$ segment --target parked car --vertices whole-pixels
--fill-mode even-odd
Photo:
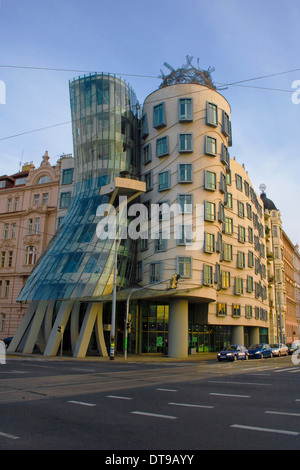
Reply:
[[[286,357],[289,353],[289,349],[285,344],[279,343],[275,343],[270,345],[273,353],[273,356],[277,356],[279,357],[285,355]]]
[[[300,341],[298,340],[291,343],[287,344],[287,346],[289,350],[289,354],[291,355],[298,349],[300,349]]]
[[[260,344],[255,344],[251,345],[248,349],[249,358],[260,358],[273,357],[273,354],[272,349],[269,344],[263,343],[258,343]]]
[[[231,361],[242,360],[248,360],[248,351],[244,346],[240,345],[230,345],[226,347],[222,350],[222,351],[218,353],[217,358],[219,362],[225,360]]]

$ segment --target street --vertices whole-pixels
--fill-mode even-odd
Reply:
[[[194,451],[195,457],[200,458],[196,451],[203,450],[300,449],[300,391],[299,387],[300,367],[292,363],[291,357],[222,363],[216,361],[154,362],[131,361],[126,363],[94,360],[50,359],[38,357],[8,357],[6,365],[0,365],[0,450],[44,450],[51,449],[104,450],[103,458],[114,459],[123,455],[121,451],[127,451],[126,455],[136,455],[131,451],[150,450],[152,455],[166,454],[169,449],[179,459]],[[161,463],[153,457],[151,464]]]

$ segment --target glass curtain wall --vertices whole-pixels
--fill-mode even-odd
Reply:
[[[96,228],[101,219],[96,214],[98,206],[109,202],[109,196],[100,195],[101,186],[108,184],[114,176],[134,176],[138,174],[139,148],[138,121],[139,106],[135,94],[127,84],[115,76],[96,74],[70,81],[70,95],[74,150],[74,190],[72,200],[65,219],[31,274],[19,297],[18,301],[39,300],[52,300],[83,299],[92,300],[104,293],[112,273],[115,249],[115,240],[100,241],[97,237]],[[135,248],[134,241],[127,239],[118,247],[118,288],[126,287],[131,284],[133,277]]]

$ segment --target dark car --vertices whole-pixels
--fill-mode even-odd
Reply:
[[[217,358],[219,362],[227,360],[230,361],[243,360],[247,360],[248,358],[248,351],[244,346],[240,345],[230,345],[226,347],[223,350],[218,353]]]
[[[263,343],[258,343],[260,344],[255,344],[251,345],[248,349],[249,358],[260,358],[273,357],[273,353],[272,349],[269,344]]]

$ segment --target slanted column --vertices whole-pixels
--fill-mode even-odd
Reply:
[[[56,356],[61,340],[61,333],[57,331],[60,325],[64,330],[67,324],[74,302],[72,301],[63,301],[60,307],[48,341],[46,347],[44,354],[46,356]]]
[[[188,301],[180,299],[170,300],[169,323],[168,346],[168,356],[175,358],[183,358],[188,356]]]

